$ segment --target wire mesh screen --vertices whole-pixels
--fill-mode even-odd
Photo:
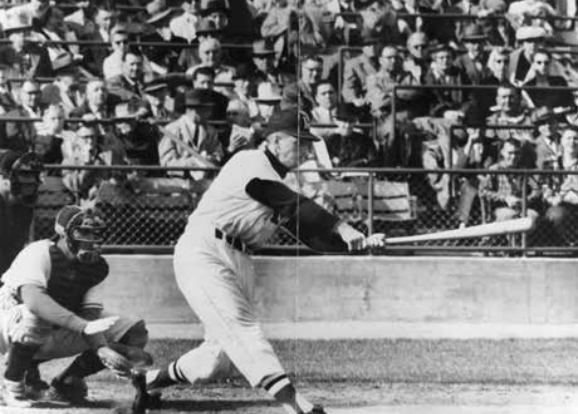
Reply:
[[[366,234],[384,232],[389,236],[424,234],[492,222],[501,219],[533,214],[538,217],[536,229],[526,235],[505,235],[467,239],[423,242],[402,247],[409,250],[429,249],[458,250],[489,250],[528,249],[539,250],[558,249],[573,250],[578,242],[578,198],[574,205],[571,198],[560,198],[565,183],[572,177],[578,182],[578,175],[544,172],[504,173],[488,174],[488,172],[396,170],[385,172],[319,172],[314,180],[297,180],[287,183],[294,188],[299,185],[300,190],[328,210]],[[81,194],[70,190],[60,170],[48,171],[41,188],[34,221],[34,239],[52,237],[55,214],[62,206],[68,204],[91,204],[100,210],[108,226],[105,242],[108,246],[173,246],[184,230],[188,217],[197,205],[211,181],[197,181],[156,172],[154,177],[125,170],[124,179],[103,179],[90,191],[90,202]],[[520,199],[509,207],[499,189],[481,190],[483,181],[491,176],[496,176],[494,182],[515,187]],[[296,246],[300,243],[286,231],[281,230],[270,240],[269,247]]]

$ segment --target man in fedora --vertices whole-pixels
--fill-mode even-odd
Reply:
[[[69,116],[72,111],[80,106],[84,101],[85,97],[80,88],[80,72],[76,63],[73,61],[71,56],[67,54],[61,59],[53,62],[53,66],[56,77],[52,83],[43,85],[42,90],[42,102],[45,104],[61,105],[65,111],[65,115]]]
[[[215,104],[208,90],[193,89],[185,93],[185,103],[186,112],[178,119],[165,127],[164,134],[159,143],[158,149],[161,166],[168,166],[212,168],[220,165],[224,155],[223,147],[216,129],[207,123],[209,119]],[[192,171],[191,175],[196,179],[200,179],[208,175],[202,171]]]
[[[522,46],[510,53],[508,73],[509,78],[512,82],[516,83],[524,82],[532,64],[534,54],[538,49],[542,47],[546,37],[546,32],[542,27],[526,26],[522,26],[516,32],[516,40]]]
[[[5,65],[10,67],[10,75],[17,77],[51,77],[53,74],[53,69],[46,49],[34,43],[30,43],[29,39],[32,28],[32,22],[24,12],[11,9],[6,14],[6,21],[3,29],[4,33],[10,40],[10,44],[0,48],[0,62]]]
[[[454,65],[464,73],[465,73],[468,79],[468,83],[475,84],[480,84],[487,57],[484,52],[484,46],[487,40],[487,38],[481,26],[477,24],[470,24],[464,30],[461,39],[467,51],[454,60]]]
[[[257,89],[257,95],[254,99],[257,104],[259,112],[258,119],[262,120],[266,123],[275,112],[279,111],[282,98],[281,93],[281,89],[274,84],[267,82],[262,82]]]
[[[157,66],[156,73],[170,73],[179,71],[178,64],[179,55],[183,49],[182,45],[188,43],[186,38],[174,35],[170,28],[170,21],[177,15],[181,14],[183,10],[171,8],[165,9],[161,7],[149,7],[154,3],[150,3],[148,9],[151,16],[146,22],[149,27],[147,31],[140,37],[140,42],[152,42],[167,43],[164,47],[152,46],[144,46],[142,49],[143,53],[152,64]],[[181,46],[175,45],[169,48],[169,44],[180,44]]]
[[[367,92],[366,83],[367,77],[376,73],[379,69],[379,55],[381,51],[381,39],[374,37],[366,38],[362,41],[362,53],[354,58],[346,60],[343,69],[342,95],[345,102],[352,103],[359,107],[366,105],[365,96]]]
[[[275,51],[270,43],[263,39],[261,39],[253,42],[251,53],[252,61],[249,65],[250,69],[251,94],[255,95],[257,88],[261,82],[268,82],[276,85],[281,88],[284,84],[295,79],[283,79],[285,78],[276,67],[275,58]]]
[[[536,168],[541,170],[548,169],[558,169],[558,160],[562,153],[562,148],[560,142],[560,134],[557,117],[551,109],[546,107],[542,107],[537,109],[532,115],[532,120],[537,136],[534,142],[535,154],[535,164]]]
[[[468,80],[463,71],[453,65],[454,50],[446,44],[439,44],[431,49],[430,53],[432,61],[424,80],[425,85],[458,86],[467,84]],[[467,103],[466,98],[468,94],[462,90],[438,90],[431,91],[430,95],[432,98],[429,105],[430,109],[430,115],[436,117],[450,116],[450,118],[457,116],[445,114],[448,111],[453,111],[451,114],[465,113],[467,109]]]

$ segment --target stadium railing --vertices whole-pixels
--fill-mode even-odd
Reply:
[[[102,210],[109,229],[104,247],[107,252],[136,252],[169,253],[184,229],[188,216],[195,208],[217,171],[213,170],[148,166],[79,166],[45,165],[45,182],[41,188],[34,224],[34,239],[52,236],[54,217],[60,206],[71,203],[85,203],[81,196],[65,187],[59,175],[65,170],[94,170],[108,174],[114,170],[114,180],[104,179],[97,189],[94,204]],[[440,207],[426,177],[429,174],[447,175],[453,178],[502,174],[518,177],[522,182],[523,194],[519,215],[524,215],[528,208],[527,182],[533,179],[540,184],[561,176],[576,175],[578,172],[529,170],[518,169],[503,171],[473,170],[439,170],[384,168],[336,168],[332,169],[301,169],[297,172],[310,179],[301,190],[306,194],[315,194],[314,199],[365,233],[385,232],[389,236],[432,233],[459,227],[456,215],[459,203],[459,190],[447,207]],[[461,254],[468,253],[509,255],[578,254],[578,224],[571,222],[564,243],[543,221],[531,235],[522,235],[517,245],[511,245],[505,236],[390,246],[384,252],[412,254],[420,252]],[[283,253],[299,251],[315,254],[285,232],[279,231],[261,253]],[[480,206],[477,201],[473,206],[469,226],[486,222],[480,211]],[[205,171],[210,178],[193,181],[188,174],[192,171]],[[545,206],[539,213],[545,213]]]

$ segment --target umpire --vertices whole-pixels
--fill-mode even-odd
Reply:
[[[265,150],[246,150],[235,154],[222,169],[190,217],[186,229],[175,247],[174,267],[177,283],[189,304],[204,326],[206,339],[200,346],[183,355],[162,369],[146,373],[147,387],[151,392],[176,383],[194,384],[228,372],[232,364],[240,371],[253,387],[261,387],[279,402],[289,414],[324,414],[324,409],[311,403],[296,391],[269,342],[266,338],[257,319],[253,296],[255,275],[250,252],[264,244],[275,233],[279,226],[284,226],[308,245],[316,249],[337,251],[358,250],[370,246],[383,246],[384,234],[367,238],[345,222],[330,214],[311,200],[292,191],[282,182],[287,173],[300,165],[310,150],[310,143],[318,139],[306,130],[301,114],[293,109],[279,112],[270,118]]]
[[[13,260],[29,239],[29,233],[33,215],[33,208],[37,198],[40,181],[40,164],[35,154],[29,153],[22,155],[10,150],[0,151],[0,272],[0,276],[8,269]]]

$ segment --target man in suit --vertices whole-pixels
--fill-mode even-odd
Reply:
[[[185,97],[186,112],[177,120],[167,125],[158,147],[160,162],[161,166],[197,167],[210,168],[220,165],[224,155],[223,148],[216,129],[207,123],[211,113],[214,102],[207,90],[194,89],[186,92]],[[201,179],[207,175],[202,171],[194,171],[190,174],[196,179]]]
[[[19,152],[27,152],[33,150],[37,131],[35,123],[29,122],[5,122],[0,125],[0,148],[5,149],[10,149]],[[40,118],[42,114],[42,109],[40,105],[40,101],[41,91],[39,85],[34,81],[30,80],[24,82],[20,90],[20,100],[21,104],[11,111],[6,114],[7,117],[24,118]]]
[[[111,30],[114,26],[115,22],[115,18],[114,11],[108,8],[104,5],[100,5],[97,9],[94,20],[96,25],[95,29],[91,34],[86,34],[81,38],[84,40],[89,40],[97,42],[103,42],[109,44],[108,46],[88,46],[83,49],[83,55],[85,56],[84,63],[88,70],[93,74],[97,76],[103,76],[103,63],[112,50],[110,47],[112,40]]]
[[[467,52],[458,57],[454,62],[454,66],[458,68],[461,72],[465,73],[468,79],[468,83],[479,85],[483,76],[483,71],[486,61],[486,57],[483,50],[487,38],[481,26],[477,24],[472,24],[465,28],[461,39],[466,48]]]
[[[283,88],[281,108],[286,109],[300,105],[300,109],[308,113],[314,108],[315,102],[312,91],[313,86],[321,80],[323,65],[323,60],[318,56],[309,55],[302,58],[300,64],[300,79],[296,82],[287,85]]]
[[[538,133],[535,143],[535,162],[536,168],[541,170],[548,169],[559,169],[558,163],[562,153],[562,148],[560,142],[560,135],[558,131],[558,123],[555,114],[547,107],[537,109],[532,118],[533,123]]]
[[[130,49],[122,55],[122,73],[111,78],[107,82],[108,90],[111,95],[115,95],[122,102],[143,102],[144,98],[143,89],[144,85],[143,56],[137,49]]]
[[[363,41],[362,53],[358,56],[345,62],[343,72],[342,95],[345,102],[352,103],[358,107],[366,105],[365,96],[367,92],[366,85],[366,81],[368,76],[376,73],[379,68],[379,55],[381,51],[381,45],[378,38],[370,38]]]
[[[16,108],[17,103],[14,97],[9,83],[7,77],[8,70],[0,67],[0,115],[10,111]]]
[[[11,9],[6,14],[6,21],[3,30],[5,34],[10,40],[10,44],[0,48],[0,62],[9,68],[9,72],[10,76],[21,77],[51,77],[53,74],[52,66],[46,49],[28,41],[32,28],[32,22],[28,19],[26,14],[21,12],[19,13]]]
[[[520,28],[516,31],[516,40],[523,46],[511,52],[508,73],[508,78],[514,83],[522,83],[524,82],[532,64],[534,54],[542,45],[546,36],[546,32],[542,27],[525,26]]]
[[[425,76],[425,84],[430,85],[457,86],[467,84],[468,80],[463,72],[452,64],[452,60],[453,50],[448,46],[443,44],[436,47],[431,51],[432,63]],[[447,116],[446,111],[455,111],[465,113],[467,109],[466,94],[461,90],[435,90],[430,93],[432,98],[430,104],[430,115],[436,117]]]
[[[532,65],[526,76],[525,86],[556,87],[568,87],[567,81],[562,76],[553,76],[550,74],[551,54],[543,48],[535,52],[532,59]],[[574,101],[572,91],[548,90],[528,90],[527,93],[533,105],[537,108],[542,107],[554,108],[555,107],[570,107],[574,105]]]

